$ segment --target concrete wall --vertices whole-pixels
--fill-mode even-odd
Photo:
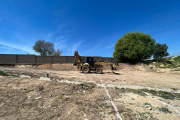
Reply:
[[[66,63],[73,63],[74,61],[74,56],[67,56]]]
[[[0,64],[16,64],[16,55],[0,54]]]
[[[0,54],[0,64],[37,64],[54,63],[73,63],[74,61],[74,56],[43,56],[27,55],[16,55],[4,54]],[[94,60],[97,61],[105,61],[109,62],[116,63],[116,59],[115,58],[105,57],[94,57]]]
[[[111,62],[111,58],[106,58],[104,57],[103,56],[102,61]]]
[[[102,58],[103,57],[94,57],[94,61],[103,61]]]
[[[51,63],[53,62],[52,57],[53,56],[36,56],[36,64],[40,64]]]
[[[53,56],[53,63],[66,63],[66,56]]]
[[[113,63],[117,63],[117,60],[115,58],[111,58],[111,62]]]
[[[35,64],[35,55],[17,55],[16,58],[17,59],[16,63],[19,64]]]

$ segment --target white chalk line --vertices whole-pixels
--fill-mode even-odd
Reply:
[[[160,101],[160,100],[154,97],[154,99],[156,99],[156,100],[164,105],[166,105],[171,108],[175,110],[179,115],[180,113],[177,109],[170,105],[162,101]],[[151,96],[149,93],[145,92],[143,92],[149,96]]]
[[[115,114],[118,119],[121,120],[122,120],[122,119],[119,113],[117,108],[113,102],[113,101],[110,95],[109,94],[108,90],[106,88],[102,82],[101,78],[100,76],[100,81],[104,88],[107,94],[107,96],[108,96],[111,103],[115,110]]]
[[[98,87],[104,87],[107,94],[111,102],[111,103],[116,111],[118,111],[116,106],[114,104],[111,97],[110,96],[106,88],[102,82],[101,77],[100,79],[101,85],[100,85],[96,83]],[[175,110],[179,115],[180,113],[177,109],[170,105],[164,102],[163,102],[154,97],[154,99],[156,99],[156,100],[164,105],[166,105],[171,108]],[[58,82],[67,83],[76,84],[80,84],[83,82],[74,81],[64,80],[60,80],[62,81],[58,81]],[[121,88],[130,88],[130,87],[130,86],[126,86],[127,87],[123,86],[125,87],[120,87]],[[117,116],[121,117],[118,119],[122,120],[121,116],[119,115],[121,114],[115,116],[119,117]],[[152,96],[148,93],[144,92],[146,94],[150,96]],[[108,86],[107,84],[107,87],[114,87],[116,86]],[[87,82],[91,82],[95,83],[96,82],[90,81]],[[133,87],[135,86],[131,86],[132,88]],[[118,86],[115,87],[119,87],[120,86]]]
[[[179,115],[180,113],[176,108],[175,108],[169,104],[165,103],[166,102],[161,101],[158,99],[154,97],[154,99],[161,103],[161,104],[166,105],[171,108],[175,110]],[[145,92],[144,92],[146,95],[151,96],[149,93]],[[116,78],[117,80],[117,77]],[[124,82],[124,81],[123,80],[123,82]],[[125,82],[125,84],[126,84],[126,83]]]
[[[123,81],[125,80],[122,80],[124,84],[128,84],[125,82]],[[117,80],[120,79],[118,78],[115,76]]]
[[[155,99],[159,102],[164,105],[166,105],[171,108],[175,110],[179,115],[180,113],[177,109],[170,105],[162,101],[161,101],[158,99],[154,97],[154,99]],[[149,93],[145,92],[144,92],[146,95],[151,96]]]
[[[118,88],[129,88],[133,89],[131,88],[136,89],[145,89],[143,88],[150,90],[163,91],[167,92],[180,93],[180,90],[174,91],[173,90],[168,88],[169,89],[165,88],[167,89],[163,88],[155,88],[142,86],[136,85],[130,85],[125,82],[124,83],[126,84],[113,84],[107,83],[106,87],[113,88],[117,87]],[[97,83],[94,81],[84,81],[86,80],[80,81],[74,81],[65,79],[61,80],[63,79],[60,80],[56,79],[57,82],[67,83],[76,84],[80,84],[84,82],[93,83],[97,85],[97,87],[103,87],[102,84],[98,83]],[[45,80],[41,79],[36,79],[36,80],[51,81],[53,80],[49,80],[43,79]]]

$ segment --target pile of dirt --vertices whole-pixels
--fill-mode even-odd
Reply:
[[[15,65],[15,68],[33,68],[34,69],[38,67],[35,65]]]
[[[141,64],[133,64],[135,65],[131,64],[123,63],[118,63],[119,67],[117,67],[121,70],[134,71],[147,71],[148,69],[145,65]]]
[[[41,64],[43,65],[39,65],[38,68],[39,69],[47,69],[52,70],[67,71],[77,71],[77,69],[78,71],[77,66],[73,66],[72,64]],[[110,70],[111,72],[111,66],[109,65],[104,65],[103,68],[105,70]]]
[[[53,70],[66,71],[77,71],[77,69],[78,71],[77,66],[73,66],[72,64],[41,64],[43,65],[39,65],[38,68],[39,69],[48,69]]]
[[[74,66],[70,63],[65,63],[63,64],[44,64],[36,66],[34,65],[17,65],[14,67],[19,68],[26,68],[41,69],[55,70],[62,71],[78,71],[77,66]],[[141,64],[132,65],[130,64],[123,63],[119,63],[119,66],[115,69],[118,70],[133,71],[148,71],[148,69],[145,65]],[[111,71],[111,66],[109,65],[104,65],[103,68],[103,70],[107,71]]]
[[[38,68],[39,69],[52,69],[52,64],[41,64],[43,65],[39,65]]]
[[[55,70],[68,71],[77,71],[77,69],[78,71],[77,66],[73,66],[73,64],[52,64],[52,69]]]

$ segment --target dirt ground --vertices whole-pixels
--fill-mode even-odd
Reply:
[[[158,73],[149,69],[142,65],[133,65],[121,64],[117,71],[115,73],[111,73],[110,67],[104,67],[104,74],[97,74],[93,71],[88,74],[84,74],[78,71],[76,67],[69,64],[57,64],[55,65],[27,66],[17,66],[14,68],[0,67],[0,71],[4,71],[11,76],[0,76],[0,119],[8,120],[15,119],[42,119],[47,120],[51,119],[68,120],[117,120],[116,113],[118,112],[121,116],[123,120],[129,120],[133,119],[142,120],[146,119],[161,120],[176,120],[180,119],[180,73]],[[167,98],[150,93],[147,93],[141,90],[143,88],[156,90],[169,91],[174,94],[177,93],[176,97],[172,99]],[[105,90],[100,81],[100,78],[106,87],[118,111],[115,111]],[[12,75],[27,75],[31,78],[13,77]],[[40,80],[39,77],[46,77],[48,72],[50,80]],[[72,84],[75,82],[79,82],[81,84]],[[70,81],[68,84],[62,81]],[[167,93],[168,96],[171,93]]]

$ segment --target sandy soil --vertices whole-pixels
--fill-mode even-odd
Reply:
[[[130,66],[122,63],[120,68],[114,73],[116,74],[111,73],[110,67],[105,67],[104,74],[97,74],[93,72],[86,74],[77,71],[76,66],[72,67],[68,64],[63,66],[59,65],[55,70],[52,66],[48,68],[39,67],[27,67],[29,68],[24,67],[8,68],[0,67],[0,71],[4,71],[8,73],[15,74],[20,74],[29,75],[31,79],[17,77],[7,76],[0,76],[0,119],[42,119],[79,120],[116,120],[115,112],[106,93],[103,87],[97,87],[95,83],[100,84],[100,77],[103,83],[107,86],[109,84],[124,85],[128,85],[130,89],[134,89],[134,86],[138,85],[139,86],[149,87],[163,89],[172,89],[172,92],[180,90],[180,74],[176,73],[160,73],[152,72],[142,65],[134,65]],[[174,108],[180,111],[180,101],[177,99],[171,100],[156,96],[148,96],[143,93],[135,92],[123,91],[120,89],[107,87],[109,93],[112,98],[114,103],[117,107],[119,112],[123,119],[128,119],[126,120],[135,119],[151,119],[162,120],[171,119],[173,120],[180,119],[180,114],[176,111],[170,107],[161,103],[160,101],[164,102],[170,105]],[[79,85],[56,82],[58,81],[65,80],[83,82],[84,84]],[[45,81],[39,80],[39,77],[45,77],[48,73],[52,81]],[[170,112],[168,113],[160,111],[160,108],[167,108]],[[71,71],[68,69],[72,69]]]
[[[67,64],[57,68],[62,70],[60,70],[40,69],[33,69],[27,68],[29,69],[17,68],[4,68],[0,67],[0,70],[10,71],[14,73],[27,74],[31,76],[32,77],[46,76],[48,72],[49,76],[54,78],[61,79],[66,79],[76,81],[80,81],[84,82],[89,81],[93,81],[99,83],[100,83],[99,78],[101,77],[104,83],[110,84],[114,84],[127,85],[125,84],[132,85],[137,85],[149,87],[162,88],[166,89],[167,88],[178,90],[180,90],[180,73],[164,73],[150,72],[145,68],[141,65],[132,66],[124,65],[125,66],[121,65],[120,66],[119,70],[116,70],[114,74],[111,72],[110,67],[106,67],[104,70],[104,74],[97,74],[93,71],[92,70],[90,74],[85,74],[77,70],[76,66],[72,66],[71,64]],[[71,68],[73,70],[66,70],[64,69],[69,69]]]

